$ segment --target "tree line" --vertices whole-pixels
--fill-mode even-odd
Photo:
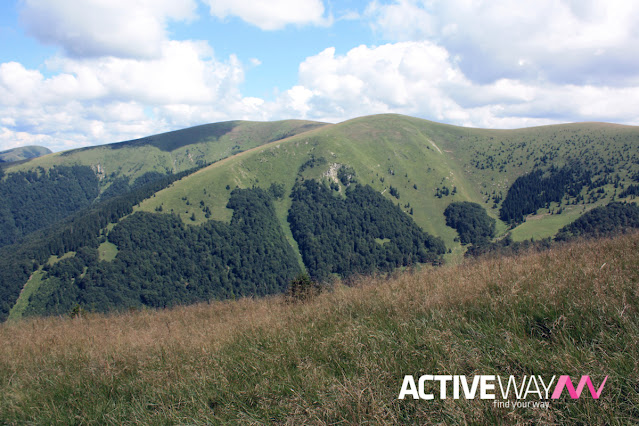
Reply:
[[[546,249],[555,244],[579,238],[594,238],[610,236],[632,230],[639,229],[639,206],[632,203],[612,202],[606,205],[594,208],[562,228],[555,234],[554,239],[550,237],[538,240],[513,241],[510,234],[496,241],[483,244],[469,246],[465,255],[476,257],[488,255],[493,256],[502,256],[515,255],[527,250],[533,249],[541,251]]]
[[[565,226],[556,234],[555,239],[559,241],[569,240],[580,236],[591,237],[607,236],[619,232],[624,232],[627,230],[639,228],[639,206],[632,203],[612,202],[608,204],[609,205],[597,207],[587,212],[571,223]]]

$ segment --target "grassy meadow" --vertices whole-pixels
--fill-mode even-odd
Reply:
[[[443,423],[628,424],[639,421],[639,233],[596,241],[582,241],[516,257],[470,260],[456,266],[409,270],[382,277],[365,277],[338,284],[306,303],[290,303],[283,297],[217,302],[159,311],[144,310],[107,315],[92,314],[73,318],[35,318],[0,324],[0,423],[17,424],[208,424],[212,423],[279,424]],[[578,401],[566,397],[550,401],[550,408],[495,408],[490,400],[397,400],[405,374],[524,375],[591,375],[596,384],[609,375],[600,400],[590,398],[587,389]]]

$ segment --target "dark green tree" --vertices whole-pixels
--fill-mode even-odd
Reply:
[[[488,215],[483,207],[477,203],[465,202],[452,202],[444,211],[447,226],[451,227],[457,230],[460,240],[462,244],[484,244],[495,236],[496,221]]]

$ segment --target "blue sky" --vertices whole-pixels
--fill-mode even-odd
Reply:
[[[236,119],[271,120],[294,118],[336,122],[363,115],[394,112],[457,125],[491,128],[512,128],[577,121],[607,121],[639,126],[639,3],[619,0],[538,0],[532,3],[513,0],[273,0],[261,3],[247,0],[21,0],[0,2],[0,150],[36,143],[57,150],[120,141],[204,123]]]

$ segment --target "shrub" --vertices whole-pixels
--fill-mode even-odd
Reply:
[[[76,304],[69,313],[69,318],[83,317],[86,315],[86,311],[83,307],[78,304]]]
[[[317,282],[313,281],[307,273],[303,273],[294,278],[290,283],[286,293],[287,302],[305,302],[310,300],[319,294],[321,290],[320,286]]]

